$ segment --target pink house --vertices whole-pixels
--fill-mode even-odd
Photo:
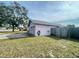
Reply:
[[[40,34],[40,36],[47,35],[51,35],[51,29],[54,29],[59,27],[60,25],[48,23],[48,22],[41,21],[35,20],[30,20],[29,25],[29,33],[35,36],[39,36]]]

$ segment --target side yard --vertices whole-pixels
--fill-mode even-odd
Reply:
[[[41,57],[62,57],[60,58],[65,57],[67,58],[68,57],[75,57],[73,58],[78,57],[79,57],[79,40],[72,39],[74,40],[70,39],[64,39],[53,37],[48,37],[40,36],[38,37],[29,37],[25,38],[13,39],[0,40],[0,57],[38,57],[36,58]]]
[[[4,32],[6,31],[2,32],[0,32],[0,39],[9,39],[20,38],[27,37],[27,31],[14,31],[16,32],[8,31]]]
[[[27,32],[25,31],[14,31],[16,32],[8,31],[0,31],[1,36],[3,34],[17,34]]]

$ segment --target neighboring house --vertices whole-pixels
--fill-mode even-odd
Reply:
[[[29,33],[36,36],[40,35],[40,36],[44,35],[48,35],[55,34],[55,29],[61,27],[61,25],[57,24],[59,25],[55,24],[52,24],[47,22],[35,20],[30,20],[29,25]]]

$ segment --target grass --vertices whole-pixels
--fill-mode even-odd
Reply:
[[[17,34],[22,33],[27,31],[14,31],[16,32],[9,31],[5,31],[3,32],[4,31],[0,32],[0,34]]]
[[[41,36],[37,37],[31,37],[16,39],[12,39],[0,40],[0,57],[28,57],[26,58],[31,57],[29,58],[34,57],[40,58],[39,57],[43,58],[48,57],[57,57],[60,58],[58,57],[64,58],[62,57],[66,58],[64,57],[68,58],[69,56],[69,58],[72,57],[76,58],[74,57],[79,57],[79,44],[78,40],[73,40],[69,39],[71,40],[65,39],[64,39],[53,37],[48,37]]]
[[[17,29],[16,28],[14,32],[12,32],[12,29],[9,29],[5,31],[0,31],[0,34],[15,34],[24,33],[28,31],[20,31]]]

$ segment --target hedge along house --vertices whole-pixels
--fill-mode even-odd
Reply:
[[[55,29],[61,27],[61,25],[53,24],[47,22],[35,20],[30,20],[29,23],[28,27],[29,25],[29,33],[35,36],[39,36],[40,34],[40,36],[47,35],[56,34],[55,30],[57,30]]]

